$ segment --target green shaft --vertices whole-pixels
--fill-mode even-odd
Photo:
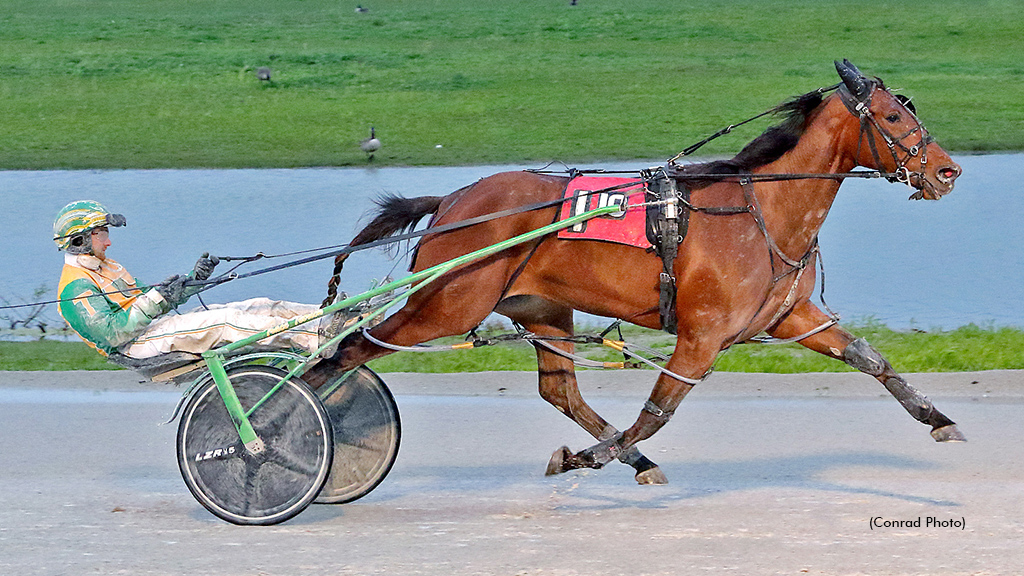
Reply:
[[[207,365],[229,414],[239,434],[240,439],[247,447],[258,438],[238,398],[236,393],[227,376],[222,361],[222,357],[207,357]]]

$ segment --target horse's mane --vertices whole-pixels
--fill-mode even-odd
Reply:
[[[774,114],[786,116],[782,122],[769,128],[749,143],[732,159],[707,162],[679,166],[675,174],[678,179],[685,180],[687,175],[719,174],[737,174],[747,172],[776,160],[795,147],[804,132],[808,115],[823,102],[822,92],[816,90],[790,99],[775,108]],[[713,183],[709,181],[690,181],[690,186],[699,188]]]

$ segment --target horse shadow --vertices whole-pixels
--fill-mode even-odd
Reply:
[[[673,502],[702,499],[733,492],[787,489],[826,492],[850,495],[875,496],[931,506],[952,507],[961,506],[959,502],[947,499],[826,479],[825,477],[851,467],[912,471],[935,470],[939,466],[929,461],[875,452],[839,453],[718,461],[693,461],[686,464],[685,469],[679,466],[662,467],[670,479],[670,483],[652,497],[637,499],[634,494],[621,496],[600,485],[590,483],[591,478],[578,482],[576,497],[581,501],[572,503],[573,508],[581,510],[598,510],[623,507],[646,509],[666,508]],[[882,478],[895,476],[890,472],[880,472],[877,477]],[[649,487],[637,486],[641,490]]]
[[[544,493],[550,494],[557,509],[584,511],[595,511],[624,508],[647,509],[667,508],[676,502],[713,497],[726,493],[773,489],[795,489],[881,497],[932,506],[956,507],[960,502],[903,491],[845,483],[823,478],[851,467],[917,471],[937,469],[937,464],[928,461],[876,452],[854,452],[714,461],[692,461],[682,465],[662,466],[671,482],[664,486],[638,486],[633,478],[632,470],[621,465],[600,471],[581,470],[550,477],[542,476],[542,467],[523,464],[484,465],[465,467],[430,465],[396,466],[390,477],[364,500],[368,503],[392,503],[418,499],[430,500],[447,497],[499,497],[503,494],[520,500]],[[892,472],[879,472],[879,477],[893,477]]]

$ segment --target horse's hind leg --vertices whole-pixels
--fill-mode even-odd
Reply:
[[[931,426],[931,435],[939,442],[962,441],[966,440],[953,421],[937,410],[930,400],[907,383],[881,354],[863,339],[857,338],[838,325],[834,326],[801,340],[802,345],[823,354],[840,360],[880,381],[885,387],[916,420]],[[791,313],[770,332],[774,337],[785,338],[795,337],[806,333],[828,321],[828,317],[808,300],[797,305]]]
[[[578,424],[599,441],[605,441],[619,436],[619,431],[600,416],[585,402],[578,388],[573,362],[541,345],[535,345],[537,352],[540,395],[557,409]],[[573,335],[572,310],[535,297],[523,296],[513,296],[499,304],[498,311],[514,319],[531,332],[540,336],[563,337]],[[668,481],[659,467],[634,446],[616,456],[620,461],[634,468],[636,481],[641,484],[664,484]],[[576,456],[564,445],[553,454],[546,471],[546,475],[557,474],[586,465],[572,461]],[[549,344],[570,354],[573,350],[573,343],[553,341]]]

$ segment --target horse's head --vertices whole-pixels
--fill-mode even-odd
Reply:
[[[910,198],[936,200],[953,190],[955,180],[961,173],[961,168],[932,138],[917,117],[915,107],[906,96],[890,94],[880,79],[866,77],[846,59],[835,64],[843,83],[839,86],[838,95],[849,111],[859,119],[860,125],[856,156],[857,164],[888,173],[890,180],[902,182],[917,190]]]

